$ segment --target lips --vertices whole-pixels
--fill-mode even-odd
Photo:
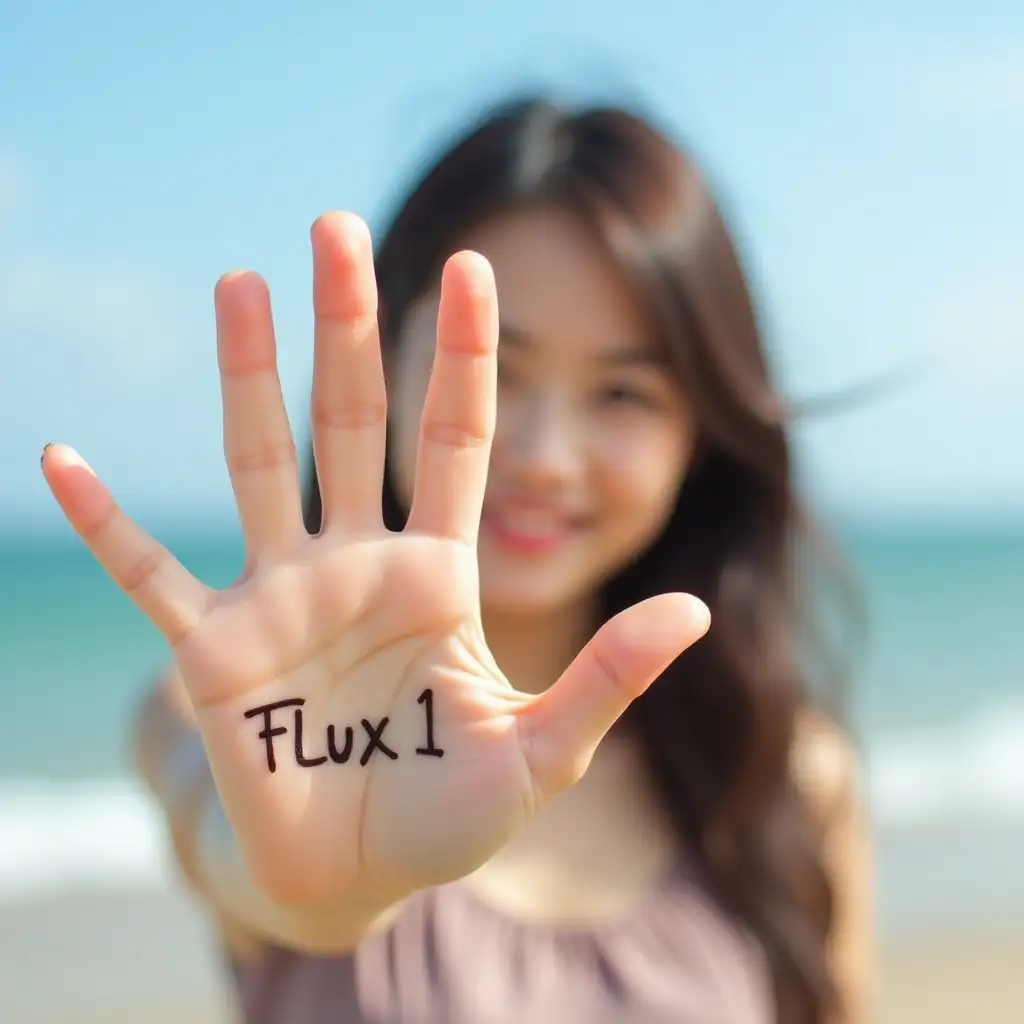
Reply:
[[[481,526],[484,532],[503,547],[524,554],[550,554],[562,547],[585,525],[585,517],[548,505],[494,502],[485,505],[481,520]]]

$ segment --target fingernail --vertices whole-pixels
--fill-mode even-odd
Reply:
[[[49,448],[53,447],[54,443],[50,442],[43,446],[42,452],[40,456],[40,465],[44,461],[46,453]]]

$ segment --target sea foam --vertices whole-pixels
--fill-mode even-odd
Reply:
[[[28,778],[0,780],[0,901],[30,898],[64,889],[86,887],[162,887],[172,883],[176,876],[160,812],[149,795],[134,779],[114,777],[62,782]],[[867,742],[867,786],[871,814],[878,829],[908,829],[947,824],[1024,824],[1024,704],[992,704],[954,724],[880,734]]]

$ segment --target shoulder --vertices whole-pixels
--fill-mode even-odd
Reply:
[[[808,712],[800,719],[792,752],[792,770],[797,784],[821,830],[823,859],[833,884],[834,914],[829,945],[833,975],[846,1010],[844,1019],[854,1024],[874,1020],[876,980],[874,868],[870,822],[864,791],[861,757],[850,735],[824,713]]]
[[[791,771],[797,786],[807,801],[812,812],[824,827],[835,818],[858,804],[862,787],[860,754],[849,734],[826,713],[818,709],[809,708],[800,713],[797,721],[791,756]]]

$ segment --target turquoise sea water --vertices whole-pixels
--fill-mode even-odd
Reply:
[[[870,632],[867,654],[853,683],[855,721],[865,743],[872,810],[882,828],[946,828],[963,819],[1024,823],[1024,532],[921,527],[850,529],[841,537],[867,591]],[[54,884],[70,872],[144,876],[159,853],[151,809],[127,777],[124,739],[129,716],[150,675],[166,661],[163,640],[73,538],[47,540],[0,535],[0,645],[3,701],[0,716],[0,894]],[[161,537],[192,570],[212,585],[227,585],[238,575],[242,551],[236,539],[214,536],[183,538]]]
[[[870,737],[961,722],[980,712],[1012,706],[1024,697],[1024,532],[910,530],[905,528],[850,531],[843,540],[867,591],[870,636],[866,660],[858,667],[853,694],[857,723]],[[4,713],[0,721],[0,776],[80,777],[116,773],[123,768],[122,741],[125,720],[148,675],[165,661],[165,649],[161,637],[110,581],[76,540],[54,541],[0,536],[0,649],[3,653]],[[236,539],[208,536],[166,541],[191,570],[213,585],[228,585],[239,572],[242,551]]]

